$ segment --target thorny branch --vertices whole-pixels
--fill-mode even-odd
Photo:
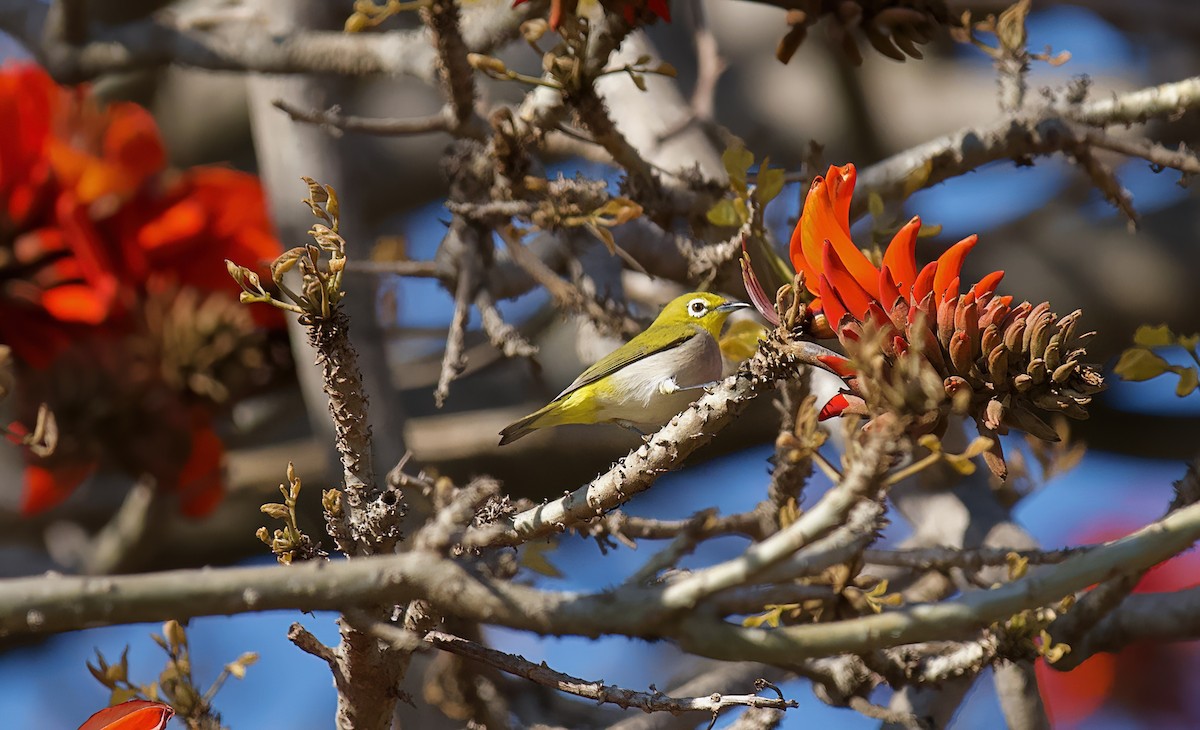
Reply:
[[[686,712],[706,712],[714,715],[727,708],[739,706],[767,708],[788,709],[798,706],[798,702],[780,697],[764,697],[754,694],[724,694],[714,693],[704,697],[674,697],[657,691],[643,692],[577,678],[530,661],[521,656],[507,653],[440,631],[431,631],[424,636],[424,641],[439,649],[470,659],[482,662],[508,673],[566,693],[603,703],[614,704],[624,709],[635,708],[648,712],[668,712],[674,714]],[[386,624],[375,624],[367,630],[381,640],[403,642],[408,639],[402,631]]]

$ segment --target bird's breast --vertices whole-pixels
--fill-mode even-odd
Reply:
[[[689,388],[719,380],[722,374],[722,360],[719,347],[715,339],[705,332],[696,335],[679,346],[648,356],[625,367],[605,379],[603,393],[597,393],[600,409],[600,420],[620,420],[643,424],[662,424],[677,414],[704,393],[699,388],[664,394],[660,388],[666,379],[673,378],[679,388]]]

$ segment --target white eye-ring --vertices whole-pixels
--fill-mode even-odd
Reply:
[[[707,303],[702,299],[698,298],[691,300],[688,304],[688,311],[691,316],[698,318],[704,315],[708,310]]]

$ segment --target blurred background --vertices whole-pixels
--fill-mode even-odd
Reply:
[[[1003,293],[1052,303],[1060,314],[1082,307],[1084,328],[1098,330],[1089,352],[1110,366],[1140,324],[1168,323],[1174,332],[1199,332],[1200,213],[1196,190],[1179,186],[1179,174],[1112,157],[1142,219],[1136,232],[1075,167],[1054,156],[1027,167],[1000,162],[913,195],[894,215],[943,226],[917,250],[923,262],[971,232],[982,240],[966,264],[970,277],[1003,268]],[[816,31],[786,67],[773,57],[784,10],[730,0],[702,3],[726,64],[714,97],[714,119],[761,158],[798,172],[818,143],[824,163],[854,162],[861,169],[890,154],[965,126],[986,124],[999,116],[992,62],[974,47],[942,38],[927,46],[926,60],[898,63],[870,52],[856,69]],[[571,427],[534,435],[502,450],[495,445],[499,428],[553,396],[586,365],[574,323],[557,317],[540,289],[500,307],[541,348],[536,363],[502,358],[471,321],[468,370],[439,411],[432,398],[453,301],[437,280],[380,277],[374,304],[403,418],[403,441],[417,462],[457,479],[493,473],[511,494],[537,499],[575,488],[619,458],[635,441],[615,426]],[[1173,382],[1124,383],[1110,378],[1110,388],[1091,407],[1091,420],[1073,425],[1072,438],[1088,446],[1077,468],[1044,481],[1033,465],[1015,516],[1044,548],[1098,541],[1124,534],[1158,517],[1200,440],[1200,394],[1177,399]],[[200,520],[168,515],[167,535],[143,555],[137,569],[273,561],[253,534],[289,460],[312,488],[309,519],[317,520],[316,486],[333,484],[326,451],[309,427],[294,378],[282,373],[270,387],[243,401],[222,421],[229,493],[212,514]],[[1129,3],[1094,0],[1076,3],[1036,2],[1029,23],[1029,48],[1071,52],[1063,66],[1034,64],[1029,97],[1086,75],[1092,98],[1184,78],[1200,71],[1200,8],[1167,0]],[[195,673],[204,682],[245,650],[262,656],[241,681],[228,682],[215,703],[230,727],[331,728],[335,695],[326,666],[296,650],[284,637],[294,613],[195,620],[190,628]],[[1200,646],[1133,646],[1116,656],[1099,655],[1069,675],[1039,672],[1056,727],[1183,728],[1200,725],[1200,699],[1192,689],[1200,666]],[[147,638],[158,626],[126,626],[79,632],[0,647],[0,714],[8,728],[73,728],[108,700],[108,692],[90,677],[84,663],[97,651],[114,658],[128,645],[131,671],[148,681],[162,668],[161,651]],[[449,137],[437,134],[388,139],[350,133],[331,142],[353,169],[352,189],[338,191],[359,211],[364,235],[414,259],[431,260],[445,230],[445,184],[437,164]],[[134,100],[153,111],[174,167],[221,162],[249,172],[257,170],[245,76],[172,68],[101,79],[94,86],[99,97]],[[759,404],[690,463],[629,504],[629,513],[682,518],[710,505],[727,512],[751,508],[765,491],[776,423],[770,404]],[[125,495],[121,479],[93,478],[55,509],[30,518],[19,513],[19,459],[9,453],[0,492],[0,576],[64,570]],[[620,640],[544,639],[496,629],[487,635],[496,645],[575,675],[635,688],[662,687],[685,666],[672,648]],[[654,543],[602,553],[591,539],[567,535],[546,556],[563,575],[535,580],[556,589],[595,589],[618,583],[639,566]],[[442,104],[438,90],[415,79],[347,80],[342,106],[361,116],[406,117],[435,112]],[[697,71],[688,6],[679,3],[673,21],[648,28],[649,42],[678,69],[681,94],[690,95]],[[789,712],[783,727],[866,728],[879,723],[822,705],[801,681],[783,687],[803,708]],[[952,727],[1001,728],[1004,724],[990,683],[978,680]],[[1173,590],[1200,583],[1200,565],[1190,552],[1151,573],[1143,589]],[[769,210],[768,222],[779,241],[787,241],[806,187],[796,181]],[[1150,125],[1148,136],[1168,146],[1200,140],[1200,114]],[[616,171],[594,161],[564,155],[549,170],[617,181]],[[708,543],[683,565],[693,567],[732,556],[743,544],[731,538]],[[154,2],[95,2],[96,12],[131,17],[162,5]],[[511,67],[537,71],[538,58],[516,43],[500,55]],[[299,618],[319,639],[336,641],[332,615]],[[488,82],[483,91],[493,102],[518,101],[520,87]],[[955,7],[998,12],[1002,3],[962,2]],[[9,40],[0,49],[9,61],[28,56]],[[410,727],[436,727],[431,718],[410,716]],[[900,522],[886,536],[893,543],[907,535]],[[300,199],[300,183],[281,197]]]

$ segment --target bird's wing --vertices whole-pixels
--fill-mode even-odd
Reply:
[[[655,346],[648,345],[648,338],[644,332],[636,336],[628,343],[599,360],[585,371],[559,395],[554,400],[558,400],[585,386],[596,382],[633,363],[655,354],[681,345],[694,337],[706,334],[698,328],[684,326],[679,328],[678,335]]]

